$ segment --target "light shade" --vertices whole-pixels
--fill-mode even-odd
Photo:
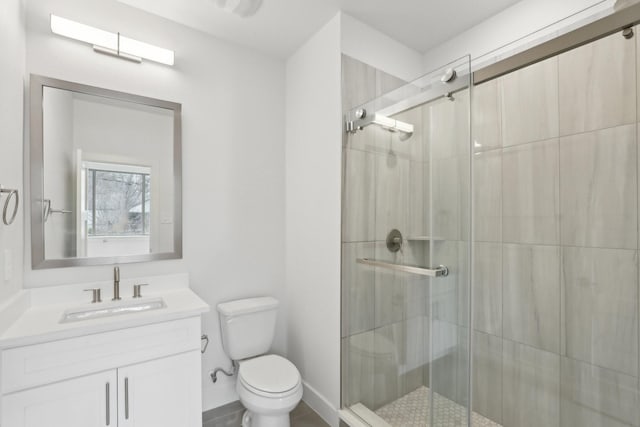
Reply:
[[[141,58],[169,65],[174,65],[175,56],[173,51],[159,47],[130,38],[122,36],[118,33],[113,33],[99,29],[64,18],[55,15],[51,15],[51,29],[53,33],[91,44],[95,50],[101,53],[105,53],[131,60],[137,58],[138,60]]]
[[[174,65],[174,52],[171,50],[159,47],[133,39],[124,36],[120,36],[120,51],[125,53],[168,65]]]
[[[118,34],[105,31],[67,19],[53,15],[51,15],[51,29],[53,33],[91,44],[110,49],[117,50],[118,46]]]

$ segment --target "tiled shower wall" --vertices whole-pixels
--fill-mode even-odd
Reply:
[[[618,33],[476,87],[473,95],[474,149],[474,217],[473,406],[475,411],[507,427],[640,426],[638,327],[638,158],[637,115],[638,37],[628,40]]]
[[[418,255],[406,250],[392,255],[385,246],[386,234],[395,227],[405,233],[410,222],[422,222],[423,206],[422,188],[423,174],[421,123],[415,123],[418,132],[408,141],[400,142],[398,137],[373,125],[356,134],[345,136],[343,147],[342,294],[342,341],[343,405],[347,406],[360,402],[373,410],[413,390],[423,384],[424,344],[423,333],[424,297],[421,285],[422,279],[356,264],[356,258],[370,258],[418,264],[425,251],[420,248]],[[405,84],[405,82],[347,56],[342,55],[343,111],[348,111]],[[410,198],[410,182],[420,187],[414,191],[420,198]]]
[[[474,161],[473,192],[474,223],[473,308],[473,410],[505,426],[640,426],[639,359],[638,164],[639,36],[627,40],[616,34],[473,88],[472,101]],[[464,103],[438,102],[409,112],[405,119],[420,129],[412,143],[402,145],[394,136],[373,127],[344,140],[345,175],[343,233],[343,404],[361,402],[374,409],[413,390],[420,381],[428,386],[428,317],[433,314],[445,340],[454,338],[458,345],[435,360],[430,384],[438,391],[464,404],[466,340],[465,244],[464,163],[456,152],[458,144],[464,144],[464,135],[436,139],[439,127],[455,132],[450,120],[464,120]],[[425,282],[398,274],[386,274],[356,265],[355,257],[369,257],[416,265],[430,261],[428,246],[409,241],[401,254],[391,256],[384,246],[384,237],[389,228],[400,228],[405,236],[430,234],[429,224],[442,233],[442,241],[434,243],[433,260],[459,267],[448,281],[433,289],[433,302],[427,298]],[[346,56],[343,60],[344,112],[403,83]],[[432,220],[427,217],[431,197],[434,201]]]
[[[393,118],[414,124],[414,134],[407,140],[373,125],[355,134],[345,135],[343,150],[344,167],[343,174],[342,344],[343,406],[360,402],[373,410],[399,398],[423,385],[428,385],[440,393],[462,403],[468,402],[468,303],[469,193],[469,92],[463,92],[453,101],[444,99],[400,114]],[[343,111],[349,111],[406,83],[355,60],[343,55]],[[429,241],[416,238],[437,234],[438,240],[434,245],[434,262],[448,266],[451,272],[447,278],[438,279],[430,298],[428,278],[358,265],[356,258],[370,258],[408,265],[430,265]],[[387,233],[393,229],[401,230],[405,240],[402,251],[394,254],[388,251],[385,244]],[[434,354],[433,378],[429,381],[429,357],[432,350]],[[434,348],[430,348],[429,329],[433,331]],[[431,200],[434,200],[433,219],[429,216]],[[430,176],[434,179],[432,195]],[[430,313],[435,320],[429,323]]]

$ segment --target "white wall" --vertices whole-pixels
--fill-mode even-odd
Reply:
[[[204,316],[203,327],[212,340],[203,362],[204,410],[209,409],[237,399],[233,379],[223,378],[214,386],[206,373],[214,367],[231,365],[221,349],[215,303],[234,298],[269,294],[283,299],[284,267],[284,63],[192,30],[110,0],[28,0],[27,72],[183,103],[183,178],[184,260],[121,265],[122,278],[188,271],[193,289],[213,307],[213,312]],[[168,67],[148,62],[137,64],[94,53],[88,45],[52,35],[49,29],[48,16],[52,13],[176,50],[176,67]],[[31,271],[28,256],[25,264],[25,286],[29,287],[102,280],[112,278],[111,266]],[[283,352],[286,347],[283,315],[274,346],[277,352]],[[12,111],[10,123],[17,123],[20,115]],[[13,66],[16,55],[7,55],[9,65]],[[13,97],[12,108],[17,104],[17,97]],[[14,49],[13,36],[9,51]],[[13,155],[11,162],[20,163]],[[338,171],[333,179],[340,180]],[[14,92],[17,81],[10,88]]]
[[[401,79],[405,81],[411,81],[423,75],[423,57],[421,53],[406,46],[392,38],[346,14],[342,14],[341,25],[341,48],[343,53],[351,57]]]
[[[610,10],[613,6],[616,0],[522,0],[509,8],[462,33],[458,36],[432,49],[424,54],[423,67],[425,73],[436,69],[465,55],[471,55],[473,62],[492,61],[492,58],[529,44],[542,37],[551,36],[567,26],[580,21],[594,14]]]
[[[23,104],[25,57],[25,30],[24,9],[23,0],[1,0],[0,5],[0,49],[3,53],[0,58],[0,116],[1,139],[0,144],[0,184],[8,188],[18,189],[22,200],[19,212],[13,225],[9,226],[0,223],[0,305],[20,289],[22,281],[23,223],[24,202],[22,181],[23,169],[22,165],[23,145],[22,141],[23,125]],[[5,195],[0,198],[0,207],[4,205]]]
[[[341,138],[342,134],[340,82],[341,78],[340,15],[337,15],[288,59],[286,66],[286,287],[288,298],[288,356],[301,372],[305,382],[305,401],[333,425],[337,425],[336,410],[340,404],[340,241],[341,201]]]

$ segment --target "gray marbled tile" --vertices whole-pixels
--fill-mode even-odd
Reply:
[[[460,162],[460,158],[455,157],[439,159],[431,163],[431,202],[430,200],[431,227],[430,232],[435,236],[449,240],[457,240],[461,239],[461,234],[460,225],[462,221],[461,208],[460,202],[463,195],[462,168],[466,166]]]
[[[635,249],[637,245],[637,196],[638,192],[636,155],[636,128],[635,124],[561,138],[560,143],[560,183],[562,244],[567,245]]]
[[[383,154],[376,154],[375,214],[375,220],[376,240],[384,241],[391,230],[396,229],[406,232],[409,220],[410,176],[411,178],[410,161],[397,155],[391,151]]]
[[[458,303],[458,315],[457,320],[458,324],[464,327],[469,328],[471,312],[471,276],[473,267],[471,264],[471,244],[469,240],[457,241],[458,251],[458,262],[456,266],[458,279],[457,281]]]
[[[636,56],[636,48],[634,40],[626,40],[619,32],[559,55],[559,104],[560,130],[562,135],[568,135],[632,123],[636,121],[636,77],[635,72]]]
[[[508,74],[498,79],[498,84],[501,101],[503,146],[507,146],[554,138],[559,135],[558,112],[558,57],[549,59]]]
[[[462,289],[468,276],[467,267],[464,262],[464,254],[461,254],[461,245],[456,241],[439,241],[433,243],[433,248],[432,259],[430,263],[434,266],[445,265],[449,270],[448,276],[431,279],[430,305],[431,309],[431,313],[434,319],[441,320],[454,324],[459,324],[463,316],[460,312],[468,308],[460,303],[464,298],[460,293],[465,291]]]
[[[424,342],[428,336],[425,330],[424,316],[417,316],[404,320],[403,325],[406,331],[406,335],[404,353],[404,357],[399,367],[399,371],[403,379],[403,395],[408,393],[423,385],[423,370],[427,368],[427,354],[425,354],[425,349]]]
[[[342,245],[342,337],[373,329],[374,325],[375,276],[374,271],[371,267],[356,263],[358,258],[375,258],[375,243],[371,242],[362,243],[347,243]]]
[[[366,267],[375,269],[375,306],[374,319],[375,327],[379,327],[399,322],[405,318],[406,306],[406,290],[407,274],[401,272],[379,267]],[[402,252],[393,253],[389,252],[384,242],[377,242],[375,250],[375,259],[398,264],[404,264],[404,257]]]
[[[502,423],[504,427],[560,427],[560,355],[551,353],[508,340],[503,340],[503,416]]]
[[[474,332],[473,351],[473,410],[478,413],[498,423],[502,423],[502,338],[476,331]]]
[[[596,427],[636,427],[640,425],[640,402],[637,378],[563,357],[561,361],[561,426]]]
[[[428,288],[429,278],[394,270],[378,267],[365,266],[365,268],[375,272],[375,287],[374,320],[375,328],[395,323],[408,318],[424,316],[428,309]],[[375,259],[401,265],[426,266],[424,243],[413,244],[405,243],[401,251],[394,253],[389,252],[385,242],[375,242]]]
[[[368,331],[363,333],[353,335],[342,339],[342,393],[343,405],[348,406],[360,402],[366,406],[371,408],[374,404],[374,380],[376,377],[375,354],[375,335],[374,331]]]
[[[502,162],[503,166],[503,214],[502,218],[503,230],[503,238],[504,242],[541,244],[559,244],[559,204],[558,141],[554,139],[504,149]]]
[[[621,250],[565,247],[563,251],[563,288],[564,348],[567,356],[634,376],[638,375],[638,279],[637,252],[632,250]]]
[[[376,70],[375,68],[353,58],[343,54],[342,57],[342,101],[343,111],[347,111],[373,100],[376,96]]]
[[[402,274],[405,281],[405,318],[420,317],[428,315],[429,303],[428,295],[430,278],[413,274]],[[425,254],[428,250],[424,242],[415,242],[405,243],[402,250],[402,262],[404,265],[425,266],[429,263]]]
[[[635,35],[637,36],[633,38],[636,40],[636,75],[637,97],[636,95],[637,103],[636,107],[637,115],[637,121],[640,122],[640,84],[638,84],[638,79],[640,79],[640,54],[637,53],[640,52],[640,40],[638,36],[640,29],[640,25],[636,25],[634,28]],[[624,3],[634,3],[636,0],[619,0],[616,6],[617,6],[619,2],[621,7],[624,7]]]
[[[376,70],[376,96],[381,96],[385,94],[403,87],[408,83],[406,81],[381,70]]]
[[[425,152],[434,162],[441,159],[450,158],[455,158],[461,155],[468,155],[470,144],[470,129],[469,125],[470,105],[468,89],[456,94],[453,102],[445,99],[435,101],[423,106],[423,123],[425,127],[424,134],[426,139]]]
[[[473,280],[474,290],[473,294],[474,302],[474,309],[473,311],[474,317],[473,329],[498,336],[502,336],[502,270],[502,245],[499,243],[483,243],[479,242],[474,244],[474,269]]]
[[[369,241],[374,240],[375,226],[375,189],[376,155],[357,150],[347,149],[343,151],[344,155],[342,221],[342,238],[344,242]]]
[[[502,147],[501,110],[500,100],[498,88],[498,80],[496,79],[473,87],[472,106],[472,114],[473,144],[474,152],[489,150]]]
[[[410,180],[409,199],[408,226],[404,233],[405,237],[416,236],[424,236],[428,234],[429,218],[430,194],[429,175],[430,177],[429,164],[426,162],[422,162],[410,161]]]
[[[433,350],[430,356],[432,361],[430,388],[435,392],[452,400],[457,403],[464,405],[468,404],[469,398],[469,347],[468,343],[469,337],[469,330],[456,324],[434,319],[431,324],[431,333],[433,338],[430,344]]]
[[[374,331],[374,383],[373,392],[374,398],[373,409],[377,409],[381,406],[397,399],[404,394],[404,378],[400,369],[402,365],[406,355],[405,349],[407,336],[406,326],[402,321],[379,328]]]
[[[474,203],[474,241],[499,242],[502,240],[502,150],[491,150],[493,151],[479,152],[474,154],[474,193],[473,197]]]
[[[553,246],[537,246],[504,244],[503,249],[503,333],[506,338],[538,348],[557,353],[560,353],[560,248]]]

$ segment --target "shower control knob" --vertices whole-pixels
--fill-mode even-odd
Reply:
[[[366,109],[358,109],[357,111],[356,109],[355,115],[357,119],[362,119],[366,117],[367,113]]]

